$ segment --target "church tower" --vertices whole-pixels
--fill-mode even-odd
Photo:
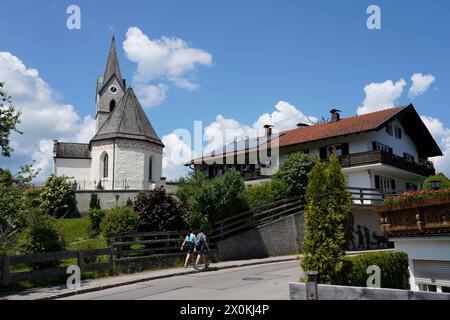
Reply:
[[[125,79],[122,78],[116,51],[115,36],[113,33],[108,59],[103,77],[99,77],[97,80],[96,101],[96,131],[97,133],[125,93],[126,87]]]

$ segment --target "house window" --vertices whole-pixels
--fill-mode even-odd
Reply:
[[[152,173],[152,158],[149,158],[149,173],[148,177],[149,181],[152,181],[153,180]]]
[[[416,184],[410,183],[407,182],[405,185],[405,189],[408,191],[414,191],[418,190],[418,188]]]
[[[108,155],[109,154],[105,153],[103,159],[103,178],[108,178]]]
[[[109,108],[109,109],[111,113],[114,109],[116,105],[116,101],[114,99],[110,101]]]
[[[373,150],[376,151],[382,151],[387,152],[392,154],[392,148],[387,145],[374,141],[373,144]]]
[[[413,162],[415,161],[414,156],[408,153],[403,153],[403,157],[406,161]]]
[[[382,192],[387,192],[389,193],[396,189],[396,185],[395,180],[387,177],[376,175],[375,176],[375,188],[384,191]]]
[[[327,156],[329,156],[334,152],[338,157],[348,155],[349,153],[349,144],[347,143],[341,143],[343,144],[331,145],[327,147],[328,151]]]
[[[395,138],[400,139],[402,138],[402,131],[400,127],[396,126],[394,126],[394,134]]]
[[[386,129],[387,134],[391,135],[392,137],[393,135],[393,127],[392,123],[388,123],[390,124],[387,124]]]
[[[435,285],[425,284],[419,283],[421,284],[417,284],[419,285],[419,289],[420,291],[433,292],[437,292],[437,286]]]

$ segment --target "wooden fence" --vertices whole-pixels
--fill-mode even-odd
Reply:
[[[246,211],[229,218],[216,222],[214,231],[211,233],[210,240],[213,242],[230,236],[256,226],[265,224],[285,216],[299,212],[304,209],[303,203],[297,198],[290,198],[281,200]]]
[[[108,270],[113,272],[113,252],[111,248],[99,249],[75,251],[65,251],[36,254],[16,255],[0,256],[1,275],[0,282],[1,286],[5,286],[22,281],[33,280],[45,278],[67,276],[67,266],[60,266],[59,262],[63,260],[76,259],[76,263],[80,268],[81,272],[100,271]],[[25,265],[27,271],[12,272],[11,268],[20,265]],[[94,261],[101,256],[107,256],[107,262],[100,262]]]

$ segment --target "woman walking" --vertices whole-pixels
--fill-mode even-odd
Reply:
[[[184,268],[187,268],[187,266],[191,257],[194,263],[194,257],[193,253],[195,246],[195,241],[196,237],[192,230],[193,229],[189,229],[188,233],[185,238],[181,246],[181,251],[183,251],[186,247],[187,254],[184,265]]]

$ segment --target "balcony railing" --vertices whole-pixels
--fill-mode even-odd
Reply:
[[[409,161],[399,156],[383,151],[369,151],[365,152],[351,154],[339,157],[342,167],[352,167],[356,166],[369,164],[380,163],[389,165],[424,176],[429,176],[435,174],[435,170],[432,162],[418,163],[414,161]]]

